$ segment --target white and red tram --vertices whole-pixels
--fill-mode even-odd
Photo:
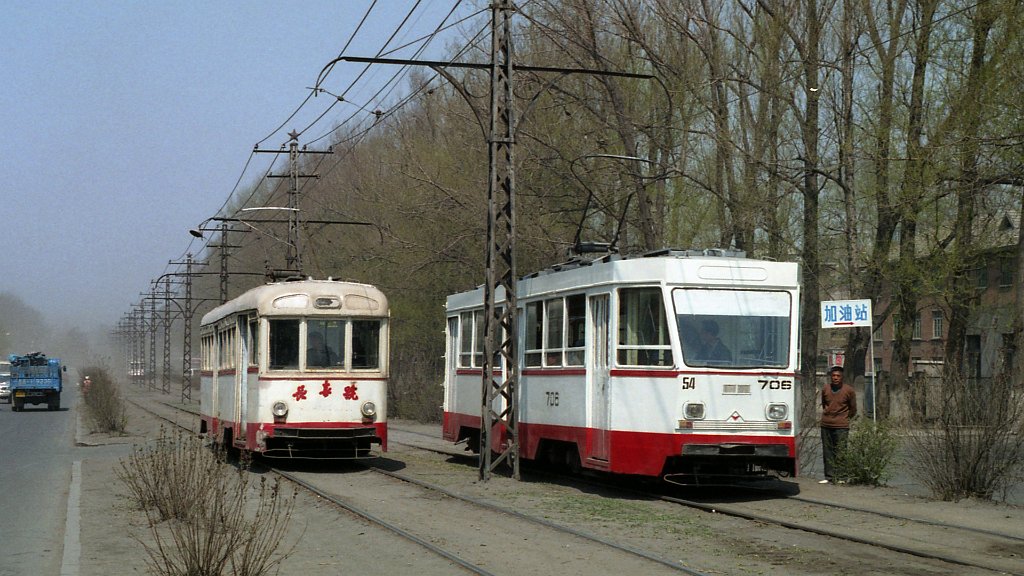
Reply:
[[[637,257],[607,256],[598,260],[573,262],[520,279],[517,288],[520,378],[517,389],[520,457],[527,460],[548,460],[611,473],[664,477],[680,481],[729,475],[796,474],[797,467],[796,437],[799,312],[799,275],[798,264],[747,259],[742,252],[666,250]],[[442,435],[450,442],[466,441],[471,449],[479,450],[483,345],[483,288],[447,298],[447,354]],[[491,435],[495,451],[506,441],[503,429]],[[495,294],[500,306],[505,294],[501,289]]]
[[[370,285],[329,280],[307,280],[270,283],[250,290],[204,315],[201,322],[201,431],[221,445],[271,457],[294,458],[367,458],[387,449],[387,413],[389,306],[384,293]]]

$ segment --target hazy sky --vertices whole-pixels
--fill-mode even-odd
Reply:
[[[55,322],[113,325],[149,288],[149,282],[168,270],[167,263],[201,247],[186,232],[217,212],[240,180],[250,184],[265,172],[274,155],[259,154],[245,167],[255,145],[272,150],[287,142],[291,129],[303,130],[333,99],[322,94],[289,118],[307,96],[324,66],[340,54],[373,0],[284,1],[13,1],[0,7],[0,151],[0,291],[12,292]],[[400,46],[431,33],[448,15],[456,0],[378,0],[345,55],[376,56],[415,5],[419,5],[390,46]],[[397,66],[372,66],[334,110],[304,136],[311,140],[356,113],[398,71]],[[360,64],[340,64],[323,86],[335,93],[346,92],[365,67]],[[440,58],[446,38],[438,38],[421,58]],[[460,27],[462,31],[487,26],[486,12]],[[468,2],[452,19],[467,16],[482,3]],[[387,56],[412,58],[415,46]]]

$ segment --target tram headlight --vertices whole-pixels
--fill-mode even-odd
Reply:
[[[377,411],[375,404],[371,401],[367,401],[362,404],[361,408],[361,412],[364,418],[369,419],[375,418]]]
[[[778,421],[786,419],[788,415],[788,405],[783,403],[775,403],[767,405],[767,417],[769,420]]]
[[[684,417],[689,420],[703,420],[705,417],[705,404],[698,402],[684,404]]]
[[[277,401],[272,406],[272,413],[275,418],[282,418],[286,416],[288,412],[288,407],[286,403],[282,401]]]

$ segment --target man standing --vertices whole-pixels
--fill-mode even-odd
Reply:
[[[834,366],[829,370],[830,382],[823,387],[821,394],[821,400],[822,412],[820,425],[824,463],[824,471],[825,479],[818,482],[824,484],[833,481],[833,469],[837,453],[844,449],[848,438],[850,423],[857,413],[856,396],[854,389],[843,381],[843,366]]]

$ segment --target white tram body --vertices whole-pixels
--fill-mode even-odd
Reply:
[[[571,466],[616,473],[677,479],[776,473],[795,476],[797,465],[796,443],[799,310],[799,268],[793,263],[746,259],[742,252],[668,250],[630,258],[611,255],[598,260],[573,262],[520,279],[517,286],[519,379],[517,389],[520,458],[565,462]],[[480,449],[484,291],[480,288],[447,298],[446,365],[442,433],[449,442],[467,441],[471,449]],[[491,436],[496,451],[507,445],[507,432],[499,427]],[[701,330],[718,333],[717,353],[701,339],[713,340]],[[499,307],[504,302],[504,290],[495,292]]]
[[[329,280],[307,280],[270,283],[250,290],[204,315],[201,322],[201,430],[219,444],[271,457],[298,458],[367,458],[387,449],[387,415],[389,307],[384,293],[370,285]]]

